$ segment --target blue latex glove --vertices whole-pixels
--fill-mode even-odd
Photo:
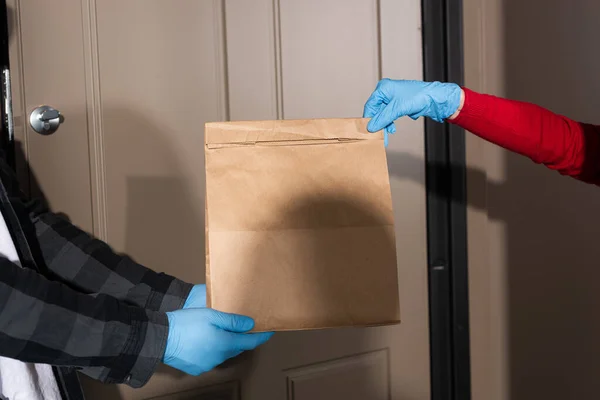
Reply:
[[[183,306],[183,309],[194,308],[206,308],[206,284],[198,284],[193,286]]]
[[[208,308],[195,308],[184,310],[179,310],[167,313],[169,324],[169,330],[163,363],[191,375],[197,376],[214,368],[230,358],[234,357],[247,350],[251,350],[264,343],[271,337],[273,333],[246,333],[254,327],[254,322],[250,317],[224,313]]]
[[[375,132],[384,129],[386,147],[388,142],[388,135],[397,132],[393,121],[406,115],[415,120],[423,116],[428,117],[438,122],[442,122],[455,113],[460,105],[462,89],[458,85],[451,83],[430,82],[383,79],[377,85],[375,90],[365,104],[363,117],[371,119],[367,127],[370,132]]]

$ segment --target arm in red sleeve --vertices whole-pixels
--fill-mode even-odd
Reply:
[[[449,122],[453,123],[490,142],[529,158],[563,174],[589,183],[600,184],[600,127],[574,121],[533,104],[505,99],[477,93],[468,89],[464,89],[465,97],[464,105],[457,117]]]

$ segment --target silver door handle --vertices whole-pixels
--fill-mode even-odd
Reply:
[[[49,135],[57,131],[63,119],[59,111],[49,106],[44,105],[36,108],[31,112],[29,120],[32,129],[37,132],[43,135]]]

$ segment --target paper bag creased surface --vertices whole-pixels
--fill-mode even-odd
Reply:
[[[290,330],[387,324],[399,322],[398,283],[391,195],[382,133],[368,134],[365,119],[324,119],[316,120],[208,123],[205,130],[206,196],[207,301],[210,308],[251,316],[256,322],[255,330]]]

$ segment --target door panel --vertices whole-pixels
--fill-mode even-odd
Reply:
[[[281,111],[280,96],[280,69],[278,43],[278,23],[276,3],[272,0],[225,0],[226,30],[228,97],[227,102],[230,120],[267,120],[280,118]]]
[[[10,14],[20,18],[19,24],[14,24],[13,34],[20,33],[23,45],[14,66],[19,66],[21,74],[26,90],[26,112],[16,116],[21,124],[27,123],[29,112],[39,105],[48,104],[58,109],[66,117],[65,123],[60,129],[60,135],[44,136],[30,130],[25,143],[31,166],[40,182],[53,182],[53,185],[45,185],[44,190],[51,204],[68,212],[70,219],[85,229],[92,230],[92,210],[89,154],[80,150],[88,149],[87,121],[85,109],[86,105],[86,72],[84,66],[84,36],[81,21],[82,3],[65,0],[58,0],[50,8],[37,1],[20,1],[17,9]],[[11,44],[16,44],[16,40],[11,40]],[[40,7],[45,11],[40,13]]]
[[[385,400],[390,398],[390,383],[389,356],[386,350],[380,350],[374,352],[352,356],[337,360],[320,363],[294,369],[287,371],[287,386],[289,398],[297,400],[326,400],[331,399],[360,400],[366,399],[373,400]]]
[[[372,91],[380,75],[378,3],[374,1],[356,0],[346,0],[343,7],[339,6],[340,2],[336,0],[281,0],[279,4],[283,118],[290,119],[345,117],[355,117],[362,111],[361,106]]]
[[[287,118],[360,117],[363,104],[381,74],[418,80],[421,76],[420,2],[416,0],[303,0],[180,0],[168,2],[157,0],[55,0],[43,18],[35,13],[48,4],[43,0],[9,0],[17,34],[11,42],[11,64],[19,66],[15,111],[21,123],[33,107],[44,102],[61,110],[67,119],[52,137],[40,137],[22,124],[17,138],[25,144],[32,168],[55,210],[65,212],[78,224],[109,242],[117,250],[129,253],[141,263],[191,282],[204,282],[204,205],[203,126],[206,121]],[[84,381],[89,399],[195,398],[199,388],[230,381],[239,382],[241,399],[425,399],[429,398],[429,367],[423,130],[422,123],[403,120],[388,150],[396,226],[402,325],[364,329],[338,329],[277,334],[268,344],[196,379],[164,367],[141,390]],[[35,40],[42,34],[46,43],[65,42],[54,53]],[[38,62],[37,54],[59,56],[60,62]],[[58,77],[50,84],[44,84],[44,76]],[[236,398],[232,391],[222,398]]]
[[[207,121],[225,119],[226,113],[224,75],[224,32],[222,28],[223,9],[220,1],[178,1],[175,8],[171,2],[157,1],[135,1],[103,0],[96,2],[97,18],[99,73],[101,84],[101,107],[106,179],[107,232],[110,243],[118,249],[134,255],[139,262],[160,270],[166,270],[188,281],[199,282],[204,278],[204,194],[203,124]]]

